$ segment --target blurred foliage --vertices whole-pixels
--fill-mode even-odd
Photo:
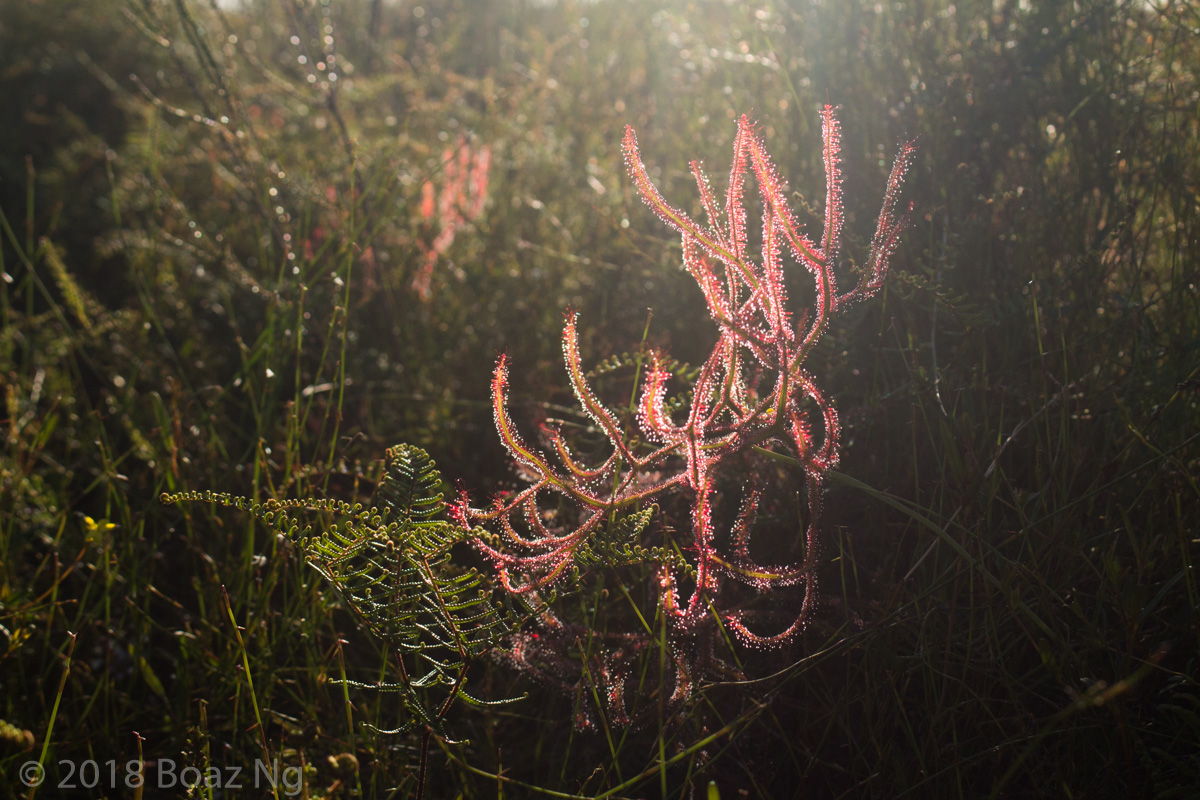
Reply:
[[[817,221],[822,176],[816,109],[827,100],[843,106],[848,257],[862,259],[896,142],[916,137],[921,150],[906,193],[917,209],[883,300],[843,318],[808,361],[846,422],[845,476],[828,496],[827,608],[794,652],[736,663],[746,678],[708,687],[694,716],[623,734],[571,734],[571,698],[549,697],[499,713],[462,712],[472,743],[433,765],[439,795],[491,796],[505,779],[581,795],[681,794],[714,780],[727,795],[963,796],[1189,796],[1200,787],[1197,589],[1200,200],[1200,10],[1179,0],[809,2],[541,2],[249,0],[228,6],[184,0],[0,0],[0,212],[0,357],[5,445],[0,456],[0,719],[43,743],[51,718],[50,781],[56,759],[175,758],[180,765],[247,764],[270,755],[304,767],[314,796],[412,787],[413,742],[371,732],[394,726],[397,709],[335,681],[377,679],[388,656],[268,529],[212,509],[159,507],[157,494],[204,487],[265,499],[323,493],[352,501],[370,496],[386,446],[404,440],[428,449],[448,475],[481,494],[504,485],[510,472],[491,433],[487,376],[499,350],[527,380],[511,390],[521,425],[570,405],[556,340],[564,307],[577,307],[591,362],[632,350],[643,335],[693,364],[712,346],[702,299],[679,269],[678,246],[640,205],[623,173],[619,137],[632,123],[665,197],[693,197],[688,159],[704,157],[719,175],[737,114],[755,116],[802,216]],[[443,152],[460,141],[493,148],[488,202],[439,261],[428,302],[411,288],[432,230],[419,212],[423,186],[444,171]],[[509,674],[482,666],[472,685],[484,696],[515,696]],[[5,775],[32,757],[22,734],[0,741]],[[251,729],[242,641],[266,728]],[[244,640],[221,614],[223,584]],[[79,636],[61,689],[70,631]],[[580,598],[581,614],[605,598]]]

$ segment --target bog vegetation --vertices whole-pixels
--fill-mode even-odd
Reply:
[[[256,2],[0,0],[0,89],[10,121],[0,128],[0,423],[0,769],[19,794],[113,796],[137,759],[148,793],[166,771],[242,768],[251,795],[256,762],[294,769],[307,796],[792,797],[1056,796],[1187,797],[1200,790],[1199,594],[1193,560],[1200,556],[1200,11],[1184,2],[591,2]],[[42,788],[18,784],[29,761],[44,765]]]

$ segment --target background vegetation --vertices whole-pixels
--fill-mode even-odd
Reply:
[[[863,257],[896,143],[916,136],[921,150],[906,191],[916,210],[884,296],[840,319],[809,363],[843,413],[848,444],[827,500],[824,608],[801,642],[782,653],[731,652],[741,676],[706,686],[688,717],[624,730],[574,732],[572,703],[486,663],[472,685],[484,696],[535,695],[500,710],[456,710],[451,727],[468,745],[439,742],[430,767],[430,797],[565,796],[692,797],[713,781],[723,797],[1186,797],[1200,790],[1198,389],[1200,380],[1200,9],[1170,0],[812,2],[249,1],[227,9],[190,0],[0,0],[0,373],[4,397],[0,484],[0,768],[7,793],[24,761],[45,759],[50,796],[64,760],[174,759],[179,765],[248,765],[269,755],[306,769],[308,796],[405,796],[414,785],[414,739],[381,734],[400,712],[385,694],[342,690],[338,678],[376,679],[387,656],[286,545],[260,524],[224,508],[161,506],[160,492],[208,488],[259,497],[368,496],[387,445],[411,441],[478,497],[512,479],[486,403],[491,363],[504,350],[514,362],[513,400],[530,421],[572,404],[556,340],[564,307],[576,306],[593,362],[634,349],[643,336],[696,364],[715,336],[671,235],[637,201],[622,168],[619,136],[632,123],[667,198],[693,198],[687,161],[702,157],[716,175],[726,167],[736,114],[755,117],[800,209],[821,195],[818,106],[842,105],[850,256]],[[423,184],[442,179],[447,147],[492,148],[488,202],[440,258],[425,300],[412,286],[438,225],[420,215]],[[113,796],[106,778],[86,796]]]

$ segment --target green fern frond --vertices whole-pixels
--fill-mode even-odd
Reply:
[[[636,369],[640,365],[645,365],[647,358],[647,353],[632,353],[624,352],[618,355],[614,355],[598,363],[590,370],[586,374],[589,379],[593,379],[605,374],[624,368]],[[659,367],[683,382],[690,384],[695,382],[701,369],[664,354],[660,357]]]
[[[528,696],[523,694],[519,696],[510,698],[503,698],[495,700],[486,700],[474,697],[465,691],[460,691],[458,696],[469,705],[482,708],[508,705],[524,699]]]
[[[376,491],[372,501],[375,505],[396,515],[398,519],[413,523],[424,523],[433,521],[444,512],[445,506],[441,477],[434,462],[424,450],[406,444],[402,444],[388,449],[385,474]]]
[[[474,534],[441,518],[445,507],[441,476],[429,454],[418,448],[401,444],[388,450],[385,471],[370,508],[333,499],[302,498],[262,502],[218,492],[184,492],[160,497],[164,503],[196,501],[247,511],[288,538],[322,577],[331,584],[364,627],[412,665],[401,669],[402,679],[395,683],[363,683],[347,681],[345,685],[399,693],[411,717],[397,731],[422,725],[441,733],[441,713],[430,710],[444,707],[447,694],[461,696],[468,662],[487,653],[520,624],[512,606],[492,604],[492,594],[478,570],[452,565],[449,550]]]
[[[656,505],[621,517],[606,533],[595,537],[577,550],[575,556],[577,568],[601,566],[617,567],[647,563],[667,565],[694,578],[695,568],[675,550],[663,547],[647,547],[641,544],[641,538],[657,509]]]

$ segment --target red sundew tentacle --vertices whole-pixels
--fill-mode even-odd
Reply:
[[[496,563],[494,565],[502,587],[505,591],[512,595],[518,595],[527,594],[537,590],[538,587],[529,582],[519,585],[513,582],[513,577],[507,566],[503,564]]]
[[[742,373],[738,347],[731,342],[731,346],[726,346],[722,355],[723,363],[724,380],[721,391],[722,403],[731,409],[736,418],[746,419],[751,413],[746,396],[746,385]]]
[[[519,557],[513,555],[493,547],[481,539],[476,538],[471,541],[472,546],[483,556],[491,562],[498,569],[508,564],[518,563]]]
[[[531,547],[540,548],[550,547],[557,548],[579,544],[596,528],[597,524],[605,518],[603,512],[595,512],[584,523],[569,533],[557,536],[549,533],[539,522],[537,524],[541,531],[545,532],[545,536],[536,540],[522,540],[521,543]],[[527,518],[535,521],[537,513],[537,507],[527,505]]]
[[[675,686],[667,704],[672,707],[686,702],[692,695],[694,691],[694,680],[690,672],[690,666],[681,653],[676,653],[674,658],[676,669]]]
[[[497,519],[502,515],[510,513],[515,509],[522,505],[531,497],[547,485],[547,481],[539,480],[519,492],[510,494],[500,494],[493,497],[490,510],[478,509],[469,509],[472,518],[485,521]]]
[[[713,543],[712,511],[710,498],[711,488],[706,484],[697,490],[692,512],[693,544],[697,552],[696,575],[696,586],[685,608],[680,608],[673,580],[671,581],[672,615],[677,625],[689,627],[698,622],[705,614],[705,599],[715,587],[712,574],[713,560]]]
[[[627,491],[637,480],[644,465],[641,460],[634,460],[629,465],[619,464],[623,468],[612,477],[616,480],[609,480],[606,487],[608,491],[608,510],[611,511],[629,504],[624,498]]]
[[[801,569],[804,575],[805,589],[800,611],[788,627],[775,635],[763,636],[753,632],[745,625],[742,613],[732,614],[726,617],[726,623],[739,639],[748,646],[760,648],[778,647],[790,641],[805,628],[816,606],[817,583],[815,569],[819,546],[817,534],[822,502],[823,482],[818,474],[810,472],[808,476],[808,492],[810,517],[806,532],[807,544],[804,564]]]
[[[586,379],[580,357],[577,325],[578,313],[570,311],[566,316],[563,334],[563,350],[568,372],[575,395],[587,414],[604,432],[617,451],[626,459],[633,460],[624,439],[623,433],[613,414],[598,400]]]
[[[514,584],[510,575],[503,579],[506,590],[516,593],[524,593],[553,584],[564,576],[566,569],[573,561],[576,550],[585,541],[606,517],[603,512],[596,512],[569,534],[537,540],[528,540],[519,536],[512,527],[508,515],[502,518],[501,523],[506,535],[520,545],[533,549],[549,548],[546,552],[530,555],[515,555],[503,552],[477,541],[475,547],[499,569],[507,571],[518,569],[529,574],[528,580],[522,585]]]
[[[890,173],[883,203],[862,279],[856,288],[839,299],[839,307],[874,295],[882,286],[890,265],[890,260],[898,243],[900,235],[907,226],[912,207],[910,203],[906,210],[897,217],[896,209],[900,187],[915,155],[915,145],[910,141],[902,147],[894,162]]]
[[[721,216],[716,206],[716,200],[709,179],[703,171],[702,164],[698,161],[691,161],[690,166],[692,173],[696,180],[702,204],[709,221],[710,230],[716,243],[723,249],[732,249],[722,230],[722,221]]]
[[[816,285],[816,314],[810,329],[804,338],[807,347],[819,336],[823,329],[827,316],[836,303],[836,281],[828,254],[803,235],[786,201],[786,183],[779,178],[762,142],[756,138],[751,145],[751,154],[755,173],[758,180],[765,211],[769,210],[774,224],[789,246],[794,258],[813,274]],[[794,335],[789,325],[786,330],[779,328],[780,334],[790,340]],[[839,209],[836,218],[840,227],[841,214]]]
[[[900,219],[895,221],[881,234],[877,233],[868,265],[869,273],[871,280],[864,285],[864,289],[854,299],[861,299],[873,295],[882,287],[883,281],[890,264],[890,259],[899,241],[900,236],[908,221],[909,211],[902,215]]]
[[[539,559],[522,559],[516,562],[500,563],[495,564],[500,576],[503,588],[511,594],[518,595],[528,594],[551,585],[564,576],[567,567],[572,561],[572,553],[556,550]],[[526,573],[534,568],[546,570],[540,578],[528,574],[524,583],[519,584],[514,582],[511,570],[514,566]]]
[[[519,534],[513,526],[510,513],[501,514],[498,518],[500,522],[501,530],[508,539],[513,543],[527,548],[538,549],[542,549],[554,547],[557,543],[548,537],[544,537],[537,539],[529,539]]]
[[[816,293],[816,312],[812,326],[804,338],[807,344],[820,335],[829,312],[833,310],[836,302],[836,277],[826,253],[816,247],[808,238],[799,232],[799,226],[786,202],[786,184],[776,178],[774,168],[760,142],[755,151],[755,168],[759,178],[764,207],[769,209],[774,226],[788,244],[794,259],[805,266],[813,275]],[[794,335],[790,326],[785,331],[781,326],[780,333],[791,341]]]
[[[613,503],[614,507],[628,505],[650,498],[685,483],[686,479],[686,474],[680,474],[667,479],[633,490],[623,490]]]
[[[460,487],[457,490],[455,500],[448,504],[448,514],[451,520],[463,529],[471,529],[470,521],[473,515],[473,511],[470,507],[470,499],[469,494],[464,488]]]
[[[736,556],[745,561],[749,561],[749,542],[750,532],[756,519],[760,492],[757,487],[752,487],[744,499],[732,532],[732,542],[734,546]]]
[[[789,431],[801,461],[806,466],[809,462],[809,454],[814,449],[812,443],[811,426],[802,412],[797,409],[789,409]]]
[[[763,636],[753,633],[744,623],[743,616],[740,612],[727,616],[725,622],[729,628],[744,645],[755,648],[764,649],[785,645],[805,628],[810,617],[807,597],[802,606],[802,610],[787,629],[777,634],[769,636]]]
[[[664,463],[677,453],[680,445],[678,440],[672,440],[660,446],[646,455],[638,459],[636,466],[640,474],[645,474],[650,470],[662,468]],[[678,477],[682,478],[682,474]]]
[[[738,309],[732,320],[721,325],[721,335],[715,348],[731,343],[735,346],[739,345],[751,351],[754,357],[765,365],[771,365],[773,357],[773,336],[759,324],[757,318],[761,313],[761,306],[758,300],[760,295],[756,293]]]
[[[623,144],[623,149],[628,170],[644,201],[665,223],[682,234],[690,234],[704,243],[706,247],[718,252],[723,249],[710,236],[705,234],[685,213],[667,203],[649,177],[641,159],[635,131],[631,126],[627,126]]]
[[[841,196],[842,178],[840,164],[840,149],[841,145],[840,126],[836,118],[834,106],[826,104],[822,112],[823,157],[826,174],[826,185],[827,191],[822,253],[825,268],[831,271],[836,262],[840,243],[844,216]]]
[[[718,364],[718,368],[714,369],[703,387],[711,401],[705,404],[703,414],[698,416],[696,425],[697,435],[702,441],[703,445],[707,448],[714,444],[710,439],[710,428],[716,428],[721,417],[727,407],[723,400],[724,386],[724,375],[723,364]],[[709,460],[714,461],[719,459],[714,453]]]
[[[763,565],[750,560],[739,560],[727,561],[718,555],[713,558],[721,573],[737,580],[761,593],[777,588],[791,586],[806,582],[810,576],[810,572],[804,565]]]
[[[710,399],[720,384],[716,375],[719,353],[714,353],[702,368],[693,390],[692,406],[687,424],[684,429],[684,443],[687,462],[688,485],[694,490],[698,491],[707,484],[707,471],[713,457],[705,452],[705,430],[710,420]]]
[[[798,453],[806,469],[816,472],[824,472],[836,466],[839,455],[836,448],[837,427],[838,423],[836,412],[832,406],[822,407],[823,420],[826,428],[824,440],[819,448],[814,445],[810,425],[801,411],[792,409],[790,413],[789,430]]]
[[[888,179],[887,189],[881,210],[878,225],[867,266],[870,279],[863,291],[862,297],[873,295],[881,288],[901,233],[907,226],[912,207],[911,203],[907,206],[906,210],[897,217],[895,211],[902,183],[915,155],[915,145],[910,142],[903,146],[894,163]]]
[[[714,273],[703,251],[693,237],[685,234],[682,243],[684,266],[697,282],[707,302],[711,316],[720,326],[728,325],[733,318],[733,313],[728,303],[725,288]]]
[[[780,261],[779,246],[776,236],[777,230],[772,209],[767,205],[763,210],[762,227],[762,283],[761,296],[763,314],[773,341],[778,341],[783,338],[780,323],[783,311],[782,285],[783,277]]]
[[[740,377],[738,370],[737,352],[740,341],[733,333],[723,332],[694,386],[692,415],[689,419],[698,421],[709,445],[721,444],[722,431],[738,427],[739,422],[735,421],[732,426],[720,424],[721,419],[727,414],[735,420],[742,420],[737,404],[730,400],[730,391],[739,392]],[[696,397],[701,399],[702,405],[697,406]],[[714,455],[711,460],[718,460],[720,456]]]
[[[657,353],[651,353],[651,361],[644,380],[642,394],[637,417],[639,426],[645,435],[653,441],[663,443],[672,443],[678,441],[682,433],[682,429],[672,423],[665,408],[666,382],[671,374],[661,368]]]
[[[469,179],[471,171],[471,151],[463,137],[458,138],[457,162],[454,178],[454,205],[456,213],[460,215],[467,207],[467,196],[469,185]]]
[[[799,389],[815,402],[821,412],[824,429],[824,437],[820,448],[813,446],[810,426],[800,410],[794,406],[789,409],[793,431],[800,425],[805,435],[803,439],[793,437],[801,456],[812,470],[823,472],[836,466],[839,459],[838,445],[840,438],[840,428],[839,419],[834,405],[829,401],[806,373],[801,372],[795,379]],[[806,450],[800,450],[802,440],[806,446]]]
[[[840,424],[836,408],[831,401],[825,401],[820,407],[824,417],[826,436],[819,461],[814,464],[820,472],[824,472],[837,466],[840,458],[838,447],[840,439]]]
[[[549,472],[548,465],[525,445],[508,415],[506,405],[508,374],[505,355],[501,355],[498,359],[494,372],[492,384],[492,395],[494,423],[503,443],[512,457],[520,463],[538,472]]]
[[[820,248],[801,232],[801,227],[793,215],[787,201],[787,183],[778,174],[762,140],[753,136],[747,143],[748,150],[764,207],[769,207],[774,214],[783,234],[791,246],[796,260],[815,274],[826,260]]]
[[[434,216],[436,199],[435,196],[435,188],[432,180],[426,180],[422,186],[422,197],[419,209],[419,214],[423,220],[429,220]]]
[[[771,393],[771,404],[767,412],[768,419],[765,424],[772,426],[777,425],[780,419],[784,416],[791,401],[790,395],[794,392],[795,386],[787,371],[782,369],[777,373],[776,381]]]
[[[726,197],[726,217],[729,228],[728,238],[732,255],[739,260],[744,257],[747,238],[746,229],[746,214],[743,200],[745,179],[746,155],[754,136],[752,123],[746,115],[742,115],[738,121],[734,144],[734,154]]]
[[[603,661],[600,672],[602,684],[605,690],[605,697],[610,719],[615,725],[626,726],[631,722],[625,704],[625,687],[629,673],[628,666],[616,660],[623,654],[619,650]]]
[[[673,577],[663,586],[663,593],[660,597],[660,602],[668,619],[677,627],[686,629],[696,624],[703,615],[701,600],[703,595],[699,587],[694,591],[686,606],[681,606],[679,601],[678,592]]]
[[[702,428],[697,432],[689,433],[684,442],[687,461],[687,483],[694,491],[706,481],[708,462],[704,447],[702,423],[697,421],[696,425]]]
[[[794,585],[808,580],[808,570],[804,565],[788,566],[762,565],[752,560],[749,554],[749,542],[756,519],[760,492],[755,486],[744,498],[737,518],[731,530],[731,543],[733,547],[733,561],[727,561],[715,555],[714,560],[723,573],[763,592],[775,587]]]
[[[577,545],[585,541],[588,537],[606,518],[606,514],[604,509],[594,512],[580,525],[571,534],[561,537],[557,540],[568,545]],[[574,552],[573,546],[570,552]]]
[[[744,244],[744,209],[739,228],[731,221],[731,234],[725,238],[730,247],[723,247],[710,232],[705,231],[683,212],[667,203],[649,177],[641,160],[636,135],[632,127],[627,126],[623,146],[627,168],[643,200],[660,219],[679,233],[691,236],[711,256],[738,270],[749,285],[755,286],[757,282],[751,270],[742,260],[740,250],[736,250],[738,239],[734,234],[741,229],[740,241]]]
[[[674,577],[668,565],[661,565],[658,578],[660,594],[660,599],[659,603],[665,614],[670,617],[679,616],[678,592]]]
[[[521,438],[508,414],[506,404],[508,375],[505,356],[501,355],[497,361],[492,384],[493,413],[495,426],[506,448],[517,462],[545,479],[547,483],[566,494],[593,508],[603,506],[604,502],[576,486],[556,473],[541,455],[527,446]]]
[[[711,575],[712,549],[711,507],[708,500],[708,490],[697,493],[693,508],[693,534],[694,546],[698,554],[696,569],[696,586],[686,605],[681,606],[675,578],[669,566],[660,566],[659,574],[660,605],[665,615],[676,625],[687,629],[704,617],[705,609],[704,599],[713,587]]]
[[[774,413],[774,409],[766,407],[769,403],[760,401],[759,408],[739,417],[724,425],[714,426],[711,432],[711,446],[718,461],[722,460],[730,454],[744,450],[751,443],[756,443],[762,439],[761,432],[772,426],[766,419]]]
[[[771,196],[768,200],[776,212],[776,223],[788,244],[794,259],[809,271],[815,275],[819,274],[823,267],[824,261],[817,245],[805,234],[801,230],[801,226],[794,217],[783,199]]]
[[[618,453],[614,452],[607,460],[598,467],[591,469],[586,468],[576,462],[559,430],[545,425],[543,430],[554,446],[559,459],[576,480],[588,481],[608,475],[614,468]]]
[[[526,522],[531,532],[540,540],[553,540],[554,536],[546,527],[542,521],[537,504],[532,502],[524,505]]]
[[[789,324],[786,308],[787,301],[782,268],[780,261],[777,234],[779,230],[774,212],[769,206],[764,210],[763,229],[763,283],[764,315],[770,330],[776,356],[775,363],[781,369],[788,361],[789,353],[788,344],[794,335]]]

